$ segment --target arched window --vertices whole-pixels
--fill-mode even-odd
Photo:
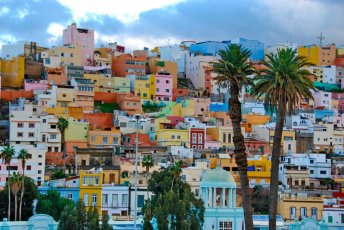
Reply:
[[[300,215],[301,219],[307,218],[307,208],[305,207],[301,207],[300,210]]]
[[[313,219],[317,219],[317,208],[313,207],[311,209],[311,216]]]

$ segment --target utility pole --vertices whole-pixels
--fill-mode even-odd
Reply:
[[[322,47],[322,41],[326,38],[324,37],[323,36],[322,31],[319,36],[316,37],[319,39],[319,46]]]

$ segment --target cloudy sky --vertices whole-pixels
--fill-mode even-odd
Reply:
[[[98,45],[116,41],[130,49],[147,47],[151,48],[155,46],[178,43],[184,40],[202,41],[209,40],[228,40],[242,37],[261,40],[267,45],[289,41],[301,44],[311,44],[319,42],[316,37],[322,32],[325,37],[324,43],[344,44],[344,0],[338,0],[0,0],[0,45],[20,41],[35,41],[44,46],[62,45],[61,37],[63,28],[75,21],[78,27],[94,29],[96,42]]]

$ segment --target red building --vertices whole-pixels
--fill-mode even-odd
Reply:
[[[194,149],[204,149],[204,145],[206,134],[206,133],[204,128],[191,128],[190,131],[190,147]]]
[[[127,146],[135,146],[136,142],[136,133],[131,133],[127,134],[124,134],[122,138],[122,145]],[[138,136],[139,141],[138,145],[141,146],[151,146],[155,144],[150,141],[150,139],[149,134],[145,134],[139,133]]]

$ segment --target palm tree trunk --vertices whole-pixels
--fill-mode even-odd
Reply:
[[[10,164],[8,164],[9,169],[8,170],[8,177],[7,181],[8,189],[8,221],[10,221],[11,213],[11,204],[10,189],[9,181],[10,177]]]
[[[23,163],[23,170],[22,183],[22,187],[20,197],[19,212],[19,221],[21,221],[22,217],[22,211],[23,199],[25,188],[24,178],[25,176],[25,163]]]
[[[229,107],[229,114],[232,121],[233,131],[234,137],[233,135],[233,140],[235,148],[234,151],[236,158],[236,162],[238,166],[238,169],[240,177],[241,188],[245,221],[245,230],[253,230],[252,208],[251,201],[251,197],[249,189],[249,185],[247,173],[247,169],[248,165],[247,162],[247,158],[245,150],[246,150],[243,136],[241,130],[241,123],[242,119],[241,108],[241,103],[239,100],[239,87],[232,83],[230,92],[231,96],[228,101]]]
[[[14,194],[15,202],[15,221],[17,221],[17,193]]]
[[[285,117],[286,111],[286,105],[282,102],[285,100],[281,100],[278,106],[277,115],[276,125],[275,129],[273,147],[272,152],[271,165],[272,163],[271,170],[270,188],[269,201],[269,230],[276,230],[276,223],[277,207],[278,199],[279,171],[279,167],[281,147],[281,143]]]

